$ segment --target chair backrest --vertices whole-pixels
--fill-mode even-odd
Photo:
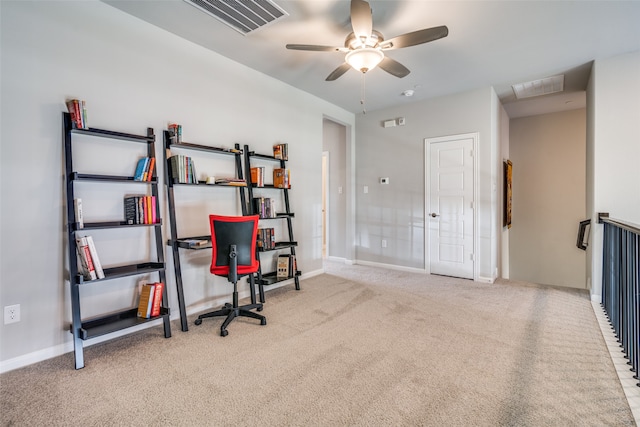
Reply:
[[[257,272],[259,267],[259,262],[256,257],[256,252],[258,221],[259,215],[243,216],[225,216],[213,214],[209,216],[211,230],[212,246],[212,260],[210,270],[212,274],[223,276],[228,276],[229,272],[229,251],[230,245],[236,245],[238,272],[239,275],[243,275]]]

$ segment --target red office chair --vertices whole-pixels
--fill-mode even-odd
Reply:
[[[249,310],[256,309],[260,312],[264,306],[260,303],[238,306],[237,280],[243,276],[256,273],[259,268],[259,262],[256,258],[256,248],[258,223],[259,215],[245,216],[231,216],[209,215],[211,229],[212,245],[212,261],[210,269],[212,274],[225,277],[234,284],[233,299],[233,304],[227,303],[222,309],[201,315],[196,319],[195,324],[200,326],[203,318],[222,316],[227,316],[221,327],[221,336],[228,335],[227,327],[234,318],[241,316],[259,319],[262,325],[266,325],[266,317]]]

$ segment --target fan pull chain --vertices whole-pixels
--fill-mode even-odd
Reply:
[[[363,72],[362,75],[361,94],[361,100],[362,110],[363,114],[366,114],[365,101],[366,84],[365,83],[365,74],[367,74]]]

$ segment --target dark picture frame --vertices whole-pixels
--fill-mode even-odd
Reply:
[[[511,160],[505,160],[503,170],[504,168],[504,200],[503,205],[504,209],[503,216],[503,227],[511,228],[512,222],[512,177],[513,179],[512,170],[513,166]]]

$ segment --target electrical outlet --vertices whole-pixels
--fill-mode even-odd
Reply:
[[[6,324],[15,323],[20,321],[20,306],[21,305],[17,304],[16,305],[6,306],[4,308],[4,324]]]
[[[387,240],[383,239],[382,238],[381,243],[382,248],[386,248],[387,246]]]

